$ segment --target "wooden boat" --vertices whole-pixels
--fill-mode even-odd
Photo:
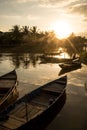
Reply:
[[[81,68],[81,61],[80,63],[79,59],[75,59],[75,60],[70,61],[72,62],[60,63],[59,65],[62,69],[71,70],[69,69],[77,68]]]
[[[79,69],[81,69],[81,67],[70,67],[72,68],[61,69],[58,75],[60,76],[70,72],[75,71]]]
[[[72,60],[73,59],[62,58],[62,59],[57,57],[56,58],[54,54],[54,56],[52,55],[43,55],[41,56],[40,57],[40,62],[41,60],[40,64],[41,64],[45,63],[43,64],[48,63],[59,63],[62,62],[60,63],[67,62],[71,62]]]
[[[50,114],[54,113],[54,109],[59,102],[62,97],[63,93],[64,94],[67,82],[67,76],[62,76],[64,77],[60,77],[60,78],[46,84],[42,86],[21,98],[17,101],[16,100],[15,107],[14,105],[12,109],[9,108],[8,112],[6,116],[8,117],[7,120],[4,120],[0,121],[0,128],[5,128],[9,130],[25,130],[23,129],[30,130],[38,130],[39,125],[43,125],[44,121],[48,118]]]
[[[0,77],[0,114],[7,109],[7,107],[13,103],[18,97],[18,93],[16,88],[17,82],[17,78],[16,71],[14,70]]]

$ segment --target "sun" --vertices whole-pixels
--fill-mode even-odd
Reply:
[[[55,32],[57,37],[61,39],[64,38],[68,37],[72,32],[72,31],[71,27],[69,23],[64,21],[59,21],[55,23],[51,26],[52,31],[53,29],[54,31]]]

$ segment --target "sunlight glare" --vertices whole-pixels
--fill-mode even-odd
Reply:
[[[57,37],[61,39],[64,38],[68,37],[72,32],[71,26],[70,26],[68,22],[61,21],[57,21],[59,22],[54,23],[52,27],[51,27],[54,31],[55,32]]]
[[[63,59],[65,58],[70,59],[70,55],[69,57],[68,53],[64,52],[59,55],[55,55],[54,57],[56,58]]]

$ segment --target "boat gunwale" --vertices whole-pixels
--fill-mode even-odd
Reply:
[[[36,117],[32,118],[27,122],[22,123],[20,126],[14,128],[14,130],[17,130],[25,127],[32,123],[36,120],[36,122],[38,117],[38,119],[42,116],[40,115],[44,116],[47,112],[46,111],[50,112],[49,111],[53,108],[53,106],[57,105],[56,104],[60,99],[65,91],[67,82],[67,75],[66,77],[64,87],[63,89],[62,87],[62,90],[59,95],[54,101],[54,102],[47,107],[42,113],[39,113]],[[24,100],[26,104],[26,98],[28,102],[30,100],[31,102],[31,99],[29,99],[28,101],[27,96],[30,96],[30,93],[32,95],[33,93],[32,92],[38,91],[42,91],[41,90],[44,86],[49,84],[56,81],[57,80],[59,79],[57,79],[55,80],[43,85],[43,86],[41,86],[37,89],[36,89],[29,93],[25,95],[18,100],[14,103],[15,105],[20,104],[21,104]],[[2,124],[0,124],[2,127],[9,128],[7,127]],[[10,117],[10,113],[8,113],[9,118]],[[35,93],[37,96],[37,92]],[[60,76],[59,80],[61,78]],[[32,96],[32,97],[33,97],[34,96]],[[13,109],[14,109],[14,108],[13,107]],[[11,128],[11,130],[12,130],[12,129]]]
[[[0,102],[0,106],[1,105],[5,102],[5,99],[6,101],[9,96],[9,94],[10,96],[12,92],[13,94],[13,90],[14,92],[16,85],[17,87],[17,75],[15,70],[14,70],[10,72],[1,76],[0,75],[0,79],[14,72],[15,74],[15,79],[12,79],[16,81],[15,82],[13,85],[8,91],[5,96],[4,95]]]
[[[45,115],[43,114],[47,112],[45,111],[49,111],[49,108],[50,110],[53,106],[54,105],[57,103],[64,93],[66,89],[67,81],[67,75],[63,76],[66,77],[66,81],[65,79],[66,83],[65,81],[65,86],[62,90],[58,97],[53,101],[54,102],[45,108],[47,109],[44,109],[44,111],[36,116],[35,118],[31,118],[29,121],[29,123],[32,122],[34,122],[32,121],[36,119],[36,118],[41,116],[41,114]],[[44,87],[44,86],[56,81],[57,80],[59,80],[57,79],[55,80],[50,82],[46,84],[45,84],[42,86],[37,89],[40,89]],[[26,124],[26,126],[28,122],[27,122],[21,126],[15,129],[16,130],[19,128],[20,129]],[[29,94],[31,94],[31,92],[26,95],[25,96],[27,96]],[[58,78],[60,79],[61,78],[63,77]],[[34,89],[33,91],[35,91]],[[26,97],[24,97],[24,98],[25,98]]]

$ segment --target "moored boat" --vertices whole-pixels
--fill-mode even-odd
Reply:
[[[17,78],[16,71],[14,70],[0,77],[0,114],[7,110],[8,107],[15,102],[18,97],[18,95],[19,95],[16,87],[17,85]]]
[[[69,62],[64,63],[60,63],[59,66],[63,69],[69,70],[70,69],[77,68],[81,68],[81,63],[79,59],[74,59],[76,60],[73,60]]]
[[[60,104],[60,99],[61,99],[63,94],[65,93],[67,81],[67,76],[62,76],[64,77],[60,77],[60,78],[46,84],[42,86],[27,94],[21,98],[14,104],[13,108],[9,109],[8,108],[8,112],[6,116],[8,116],[8,118],[9,119],[0,121],[0,125],[3,129],[4,128],[11,130],[22,130],[26,129],[33,130],[38,128],[38,125],[41,125],[41,123],[45,123],[44,122],[48,116],[52,113],[54,113],[54,107],[55,109],[57,104],[61,105]]]

